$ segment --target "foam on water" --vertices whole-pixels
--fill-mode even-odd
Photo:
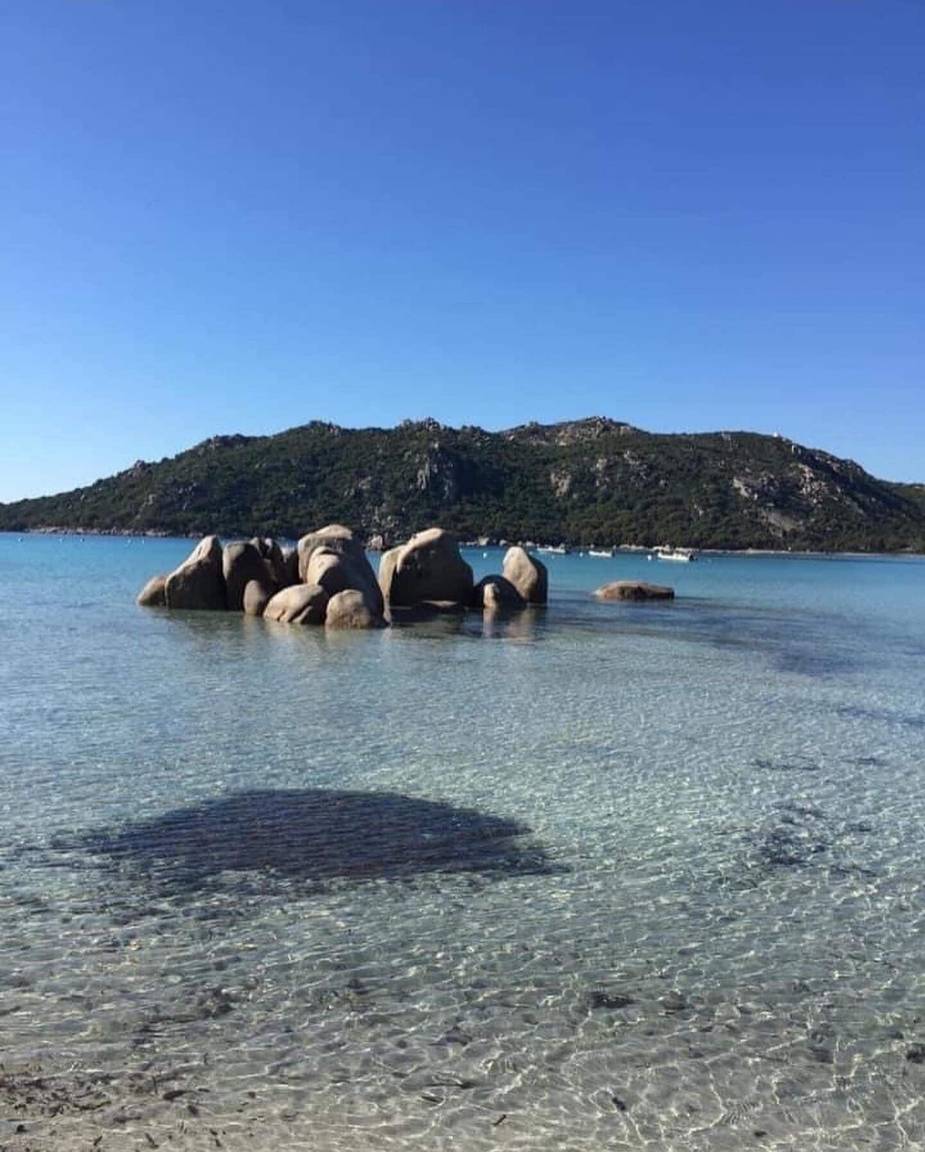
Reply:
[[[586,593],[604,579],[654,574],[644,558],[550,557],[551,607],[488,625],[475,615],[426,621],[384,633],[336,636],[236,617],[140,611],[131,600],[145,578],[185,555],[187,543],[0,537],[0,1027],[0,1142],[12,1148],[114,1148],[349,1149],[911,1149],[925,1142],[925,933],[922,766],[925,761],[925,563],[724,557],[665,573],[681,596],[671,605],[598,605]],[[475,553],[480,574],[500,565]]]

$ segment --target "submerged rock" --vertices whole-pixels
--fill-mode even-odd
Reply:
[[[622,600],[638,601],[651,600],[666,600],[673,599],[675,595],[674,589],[667,586],[657,585],[641,581],[632,581],[625,580],[610,582],[597,589],[593,595],[598,599],[607,601]]]
[[[388,792],[356,792],[318,789],[296,790],[265,790],[226,794],[152,817],[88,832],[82,842],[92,853],[108,855],[120,869],[129,858],[146,871],[153,882],[188,891],[212,886],[217,876],[230,886],[244,877],[262,872],[265,886],[277,878],[314,882],[340,878],[364,883],[377,878],[400,878],[429,873],[544,875],[555,869],[541,845],[529,840],[530,828],[517,821],[474,810]]]
[[[167,607],[173,609],[204,610],[224,610],[227,606],[225,582],[223,572],[223,549],[217,536],[211,535],[203,538],[186,560],[167,577],[165,584],[165,602]]]
[[[525,602],[533,604],[546,604],[548,596],[548,574],[545,565],[520,546],[515,546],[508,549],[505,555],[502,568],[504,578],[513,586]]]
[[[167,579],[166,575],[158,575],[151,578],[145,585],[137,597],[137,603],[142,606],[162,607],[166,606],[165,586]]]

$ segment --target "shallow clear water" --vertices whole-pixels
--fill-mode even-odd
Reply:
[[[925,1144],[925,561],[717,557],[680,567],[635,558],[550,557],[551,606],[492,626],[475,614],[369,634],[333,635],[233,616],[142,611],[132,601],[144,579],[184,558],[190,542],[0,536],[0,1146],[12,1148],[449,1149],[889,1149]],[[587,593],[601,582],[626,575],[674,583],[680,597],[671,605],[597,604]],[[500,568],[500,554],[468,554],[479,574]]]

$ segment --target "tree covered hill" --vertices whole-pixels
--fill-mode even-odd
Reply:
[[[853,462],[776,437],[743,432],[655,435],[609,419],[592,418],[551,425],[528,424],[496,433],[469,426],[455,429],[431,421],[405,422],[393,429],[351,429],[315,422],[270,436],[219,435],[158,463],[139,461],[124,472],[69,493],[0,505],[0,530],[50,529],[238,535],[271,534],[291,537],[334,519],[391,542],[434,523],[471,538],[480,536],[582,545],[616,543],[839,550],[925,550],[925,487],[878,481]]]

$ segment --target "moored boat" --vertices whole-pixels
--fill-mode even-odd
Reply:
[[[695,550],[690,548],[660,548],[655,551],[657,559],[661,560],[677,562],[693,562],[697,557]]]

